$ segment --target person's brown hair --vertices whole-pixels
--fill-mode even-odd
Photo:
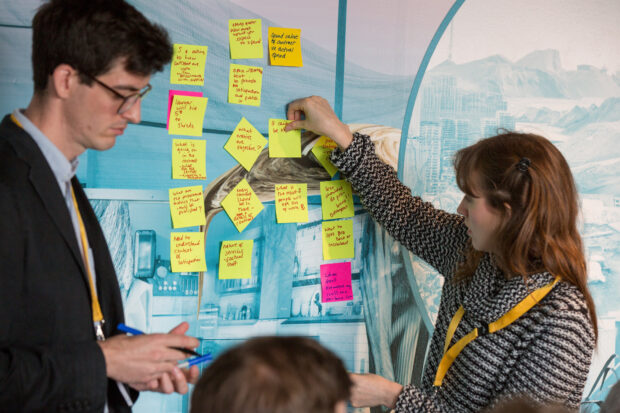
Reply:
[[[577,228],[577,219],[579,211],[578,196],[575,183],[567,162],[558,149],[546,138],[533,134],[507,132],[484,139],[457,152],[454,161],[457,184],[462,191],[470,196],[483,196],[492,207],[502,215],[502,221],[494,238],[495,248],[494,259],[508,276],[526,276],[545,270],[578,287],[585,298],[596,337],[597,333],[597,322],[594,302],[587,286],[587,273],[582,241]],[[465,260],[456,270],[456,280],[467,280],[472,276],[482,255],[481,251],[475,251],[470,242],[465,251]]]
[[[253,338],[221,354],[204,372],[196,385],[191,398],[190,413],[217,413],[221,412],[236,413],[333,413],[337,403],[349,399],[351,382],[342,362],[337,356],[313,339],[301,337],[269,337]]]

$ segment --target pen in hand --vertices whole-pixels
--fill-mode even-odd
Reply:
[[[141,331],[133,328],[125,325],[126,324],[120,323],[117,325],[117,329],[122,332],[134,335],[140,335],[145,334]],[[205,357],[193,350],[185,348],[179,347],[170,347],[170,348],[198,357]]]

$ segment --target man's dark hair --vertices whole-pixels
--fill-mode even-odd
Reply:
[[[82,82],[90,85],[92,81],[84,73],[94,76],[106,73],[120,57],[125,59],[125,69],[130,73],[147,76],[162,70],[164,65],[171,60],[173,50],[167,32],[161,26],[151,23],[137,10],[123,0],[52,0],[40,7],[32,21],[33,31],[32,54],[34,92],[46,90],[48,78],[59,64],[68,64],[78,71]]]
[[[337,356],[313,339],[301,337],[260,337],[251,339],[223,353],[206,369],[196,385],[191,400],[191,413],[214,413],[218,412],[239,413],[333,413],[337,403],[349,399],[351,382],[342,362]]]

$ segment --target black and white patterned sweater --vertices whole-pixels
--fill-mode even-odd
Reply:
[[[495,321],[530,293],[552,281],[553,277],[545,272],[530,276],[527,285],[520,276],[506,279],[487,253],[482,259],[470,283],[460,284],[452,281],[456,264],[462,257],[461,252],[469,238],[462,216],[441,211],[411,194],[410,190],[399,181],[394,170],[376,156],[373,144],[368,136],[355,134],[353,142],[345,151],[335,150],[330,158],[356,190],[369,213],[399,242],[437,269],[445,278],[440,305],[421,388],[406,384],[397,401],[396,412],[476,412],[492,406],[504,398],[525,395],[539,402],[559,402],[572,409],[578,409],[595,345],[594,333],[584,298],[578,288],[565,282],[559,282],[541,302],[509,326],[495,333],[478,337],[460,353],[448,371],[440,388],[434,389],[433,383],[438,364],[442,356],[447,327],[461,304],[465,309],[465,314],[452,340],[453,344],[476,327]]]

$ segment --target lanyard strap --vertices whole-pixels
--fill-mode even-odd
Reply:
[[[491,323],[486,326],[475,328],[449,348],[449,345],[460,322],[465,312],[464,306],[460,306],[450,323],[447,331],[444,346],[444,353],[437,370],[434,382],[434,386],[441,386],[444,378],[448,370],[456,358],[465,347],[472,341],[479,336],[488,333],[493,333],[502,329],[514,322],[528,311],[550,292],[560,278],[556,277],[552,282],[534,291],[517,304],[505,314],[497,320]]]

